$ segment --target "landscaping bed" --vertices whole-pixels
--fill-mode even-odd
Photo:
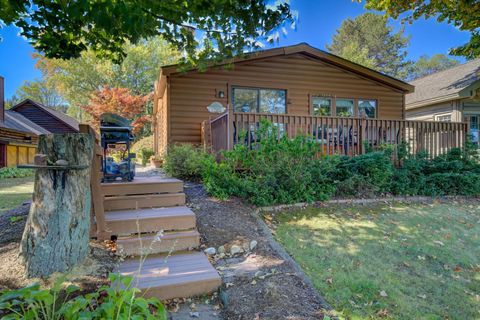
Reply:
[[[283,259],[269,243],[269,238],[257,221],[251,214],[255,209],[236,199],[222,201],[208,197],[202,185],[189,183],[184,186],[187,197],[187,205],[193,209],[197,216],[197,226],[203,238],[203,248],[212,247],[217,249],[217,255],[212,258],[215,266],[222,276],[223,280],[223,285],[219,296],[224,305],[221,314],[224,319],[322,319],[328,307],[315,290],[306,283],[290,261]],[[233,246],[241,247],[243,252],[233,255],[229,255]],[[218,252],[218,248],[222,245],[225,249],[226,255],[222,257]],[[256,241],[256,245],[251,251],[249,247],[252,241]]]
[[[274,232],[276,238],[302,267],[317,289],[340,315],[349,319],[389,318],[394,319],[473,319],[479,317],[480,303],[480,217],[480,200],[448,200],[429,203],[418,203],[384,202],[361,205],[323,205],[302,210],[298,209],[265,213],[264,218]]]
[[[19,258],[19,249],[22,236],[30,205],[26,204],[5,212],[0,215],[0,256],[0,291],[6,289],[16,289],[25,286],[34,282],[38,282],[46,286],[51,285],[54,277],[45,280],[37,279],[26,279],[24,269]],[[74,283],[82,288],[86,291],[91,291],[104,284],[108,283],[107,278],[109,273],[115,269],[117,264],[117,257],[109,250],[108,250],[102,242],[90,241],[90,252],[84,263],[76,267],[66,275],[67,280]]]

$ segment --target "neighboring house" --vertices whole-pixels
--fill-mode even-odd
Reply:
[[[49,131],[51,133],[74,133],[79,132],[79,124],[77,120],[61,112],[45,106],[29,99],[27,99],[10,108],[11,110],[21,114],[33,122]]]
[[[28,99],[15,106],[9,110],[5,110],[4,95],[4,79],[0,76],[0,167],[11,166],[22,164],[32,163],[35,155],[38,142],[38,136],[42,134],[76,132],[78,132],[78,122],[72,118],[62,113],[35,102]]]
[[[407,119],[417,120],[440,121],[464,121],[468,123],[473,137],[474,143],[478,144],[478,138],[480,114],[480,59],[476,59],[460,65],[415,80],[409,83],[415,87],[415,92],[406,95],[406,115]]]

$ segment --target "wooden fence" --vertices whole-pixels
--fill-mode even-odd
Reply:
[[[211,122],[211,147],[214,152],[224,149],[228,149],[235,144],[245,144],[250,146],[259,141],[258,130],[262,120],[271,122],[275,132],[271,133],[279,139],[284,136],[292,138],[298,135],[304,135],[309,136],[319,143],[320,149],[325,154],[340,154],[352,156],[365,153],[369,149],[377,149],[384,145],[390,145],[396,148],[405,142],[408,151],[415,154],[421,151],[426,151],[431,158],[444,153],[455,147],[464,148],[468,127],[467,123],[455,122],[436,122],[401,120],[391,120],[348,117],[325,117],[303,116],[283,114],[235,113],[227,113],[218,117]]]

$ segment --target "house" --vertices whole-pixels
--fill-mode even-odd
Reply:
[[[4,78],[0,76],[0,167],[11,166],[15,166],[21,164],[33,163],[34,158],[38,141],[38,136],[42,134],[78,132],[78,122],[74,119],[62,113],[47,107],[28,99],[18,104],[9,110],[5,110],[4,95]]]
[[[426,147],[420,139],[425,137],[424,133],[414,134],[413,123],[405,123],[405,95],[414,92],[414,86],[305,44],[301,44],[251,53],[202,70],[193,69],[185,71],[179,70],[177,65],[163,67],[155,85],[153,125],[155,153],[161,155],[165,153],[168,145],[176,143],[209,144],[216,150],[231,148],[236,143],[249,143],[256,139],[254,129],[263,118],[276,124],[279,137],[284,134],[293,136],[299,133],[314,135],[329,153],[338,152],[348,154],[363,153],[365,142],[374,146],[384,143],[398,144],[407,131],[414,148]],[[454,143],[461,144],[460,139]]]
[[[417,120],[438,121],[463,121],[468,122],[474,143],[478,144],[478,131],[480,112],[480,59],[476,59],[463,64],[412,81],[411,84],[415,86],[415,92],[406,95],[406,115],[407,119]]]
[[[61,112],[49,107],[43,105],[30,99],[26,99],[12,107],[11,110],[20,114],[26,118],[47,130],[51,133],[79,133],[79,124],[77,120]]]

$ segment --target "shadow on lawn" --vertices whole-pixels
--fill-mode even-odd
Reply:
[[[400,203],[358,206],[336,206],[284,212],[275,216],[277,223],[276,237],[294,257],[312,280],[315,286],[336,309],[344,315],[353,319],[380,318],[415,318],[438,319],[447,317],[453,319],[471,319],[479,316],[480,302],[480,242],[479,202],[474,203],[422,204],[409,205]]]

